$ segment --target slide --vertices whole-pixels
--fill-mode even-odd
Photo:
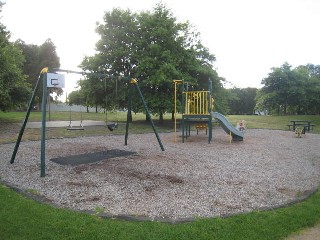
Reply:
[[[242,131],[240,131],[233,126],[226,118],[225,116],[217,112],[212,112],[212,117],[218,120],[221,126],[227,134],[230,134],[231,131],[232,139],[232,140],[237,141],[243,141],[243,137],[244,135]]]

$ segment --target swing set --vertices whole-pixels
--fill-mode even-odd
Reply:
[[[117,109],[116,112],[116,122],[110,122],[108,121],[107,106],[107,91],[106,78],[104,78],[104,83],[105,99],[105,110],[106,118],[105,123],[106,121],[106,127],[111,131],[112,131],[118,128],[118,118]],[[118,100],[118,80],[116,77],[115,82],[115,98],[117,102]]]
[[[40,164],[41,170],[40,177],[45,177],[45,149],[46,127],[47,89],[49,87],[57,87],[64,88],[64,75],[60,74],[57,74],[57,72],[75,73],[76,74],[89,75],[91,74],[95,76],[109,78],[114,78],[115,76],[110,75],[106,74],[71,71],[70,70],[54,69],[50,72],[48,68],[43,68],[40,73],[38,77],[37,81],[32,93],[29,103],[25,118],[20,130],[14,149],[10,162],[12,164],[13,164],[28,120],[33,104],[35,98],[35,94],[42,78],[43,83],[42,96],[42,117],[41,140],[41,149]],[[121,77],[122,79],[129,80],[128,103],[128,108],[126,125],[125,142],[126,146],[128,142],[129,129],[129,125],[131,109],[132,97],[132,89],[134,86],[139,95],[145,109],[146,113],[159,144],[162,151],[164,151],[164,147],[156,130],[149,111],[136,79],[131,79],[128,77]],[[118,127],[118,122],[107,122],[106,124],[109,130],[112,131]],[[70,114],[70,126],[71,124],[71,112]],[[82,124],[82,118],[81,120],[81,126]]]
[[[105,123],[107,128],[111,131],[112,131],[118,128],[118,121],[117,110],[116,113],[116,122],[110,122],[108,121],[107,106],[107,93],[106,78],[104,78],[104,85],[105,103],[105,117],[106,115]],[[69,107],[69,125],[67,128],[67,130],[84,130],[82,112],[82,106],[80,106],[80,124],[77,126],[72,124],[73,120],[72,119],[72,115],[71,104]],[[116,77],[115,82],[116,83],[115,90],[115,95],[116,102],[118,99],[118,81]]]
[[[78,126],[73,125],[72,122],[72,115],[71,104],[69,107],[69,127],[68,125],[67,130],[84,130],[82,119],[82,110],[80,105],[80,125]]]

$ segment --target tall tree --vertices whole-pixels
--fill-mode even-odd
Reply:
[[[230,114],[253,114],[256,103],[255,102],[256,95],[257,89],[255,88],[246,88],[242,89],[238,88],[231,88],[233,89],[228,89],[229,99],[228,103],[229,103]]]
[[[320,65],[307,64],[305,67],[308,69],[309,77],[308,81],[306,81],[305,88],[305,90],[307,98],[307,105],[305,111],[309,114],[320,114]]]
[[[282,113],[286,114],[288,105],[289,93],[288,89],[290,88],[291,65],[285,63],[280,67],[276,68],[272,68],[272,72],[268,74],[268,77],[264,78],[261,83],[265,85],[262,89],[262,93],[266,96],[264,96],[264,104],[270,109],[277,112],[278,114]]]
[[[100,73],[110,75],[119,76],[123,75],[133,77],[132,72],[135,66],[133,56],[133,47],[134,39],[136,35],[135,32],[137,28],[135,20],[135,15],[128,10],[124,11],[119,9],[114,9],[113,11],[105,13],[104,20],[105,24],[97,24],[96,32],[100,35],[100,39],[96,44],[97,55],[89,57],[85,57],[80,66],[84,71],[89,71],[95,73]],[[81,88],[86,88],[88,104],[92,106],[104,106],[109,109],[114,107],[117,100],[122,103],[125,102],[123,96],[126,91],[126,86],[129,80],[124,80],[116,82],[115,78],[98,77],[95,75],[88,75],[85,81],[81,81]],[[106,100],[106,93],[108,106],[105,106]],[[120,107],[125,107],[120,104]]]
[[[273,71],[267,75],[269,76],[262,80],[262,84],[264,84],[258,95],[256,108],[268,109],[271,112],[279,114],[315,114],[319,113],[319,109],[320,79],[318,73],[320,67],[309,64],[305,66],[299,66],[293,69],[291,67],[287,62],[280,67],[270,69]]]
[[[68,104],[71,105],[85,105],[85,97],[81,91],[82,90],[78,90],[71,92],[68,96]]]
[[[163,113],[174,110],[171,97],[173,96],[173,79],[184,79],[195,85],[199,85],[199,80],[206,80],[207,83],[210,76],[214,81],[216,86],[220,86],[220,80],[216,73],[212,67],[215,57],[201,43],[199,35],[197,32],[191,30],[189,23],[177,23],[176,19],[164,4],[158,3],[152,12],[132,13],[128,10],[113,9],[111,12],[106,12],[104,19],[104,23],[98,24],[97,33],[101,36],[96,45],[97,54],[92,57],[86,57],[80,66],[85,70],[89,70],[93,72],[101,72],[138,78],[140,86],[152,112],[159,115],[162,120]],[[135,105],[134,108],[139,109],[138,103],[141,101],[133,101]],[[94,81],[93,77],[89,80]],[[91,85],[92,90],[96,91]]]
[[[210,54],[207,48],[202,45],[200,38],[200,34],[192,29],[188,22],[184,23],[178,23],[170,10],[165,7],[165,5],[158,3],[152,13],[144,12],[138,15],[139,27],[139,41],[137,44],[137,74],[139,79],[143,82],[142,88],[146,94],[146,99],[151,103],[150,107],[153,113],[159,114],[161,121],[163,113],[173,110],[172,99],[167,96],[173,96],[173,88],[172,79],[184,79],[192,85],[199,85],[205,81],[205,89],[208,90],[208,82],[209,78],[216,80],[212,66],[215,59],[214,55]]]
[[[23,72],[27,77],[27,81],[34,87],[37,79],[40,72],[44,67],[55,68],[60,68],[60,60],[57,54],[55,46],[51,39],[47,39],[42,45],[27,44],[22,40],[18,39],[15,43],[22,51],[25,57],[25,61],[23,65]],[[49,94],[55,92],[58,96],[62,95],[63,91],[61,88],[49,88]],[[37,100],[39,105],[41,103],[42,95],[41,91],[42,87],[40,86],[37,92],[36,102]]]
[[[5,26],[0,22],[0,81],[0,110],[5,111],[12,109],[20,105],[25,105],[29,95],[30,91],[30,87],[25,80],[25,77],[22,72],[22,68],[24,60],[23,54],[14,44],[9,41],[10,35],[9,31],[7,31]],[[4,3],[0,2],[0,12],[1,12],[3,4]]]

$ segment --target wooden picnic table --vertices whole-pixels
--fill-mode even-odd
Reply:
[[[293,129],[294,132],[296,128],[297,127],[302,127],[306,130],[309,131],[313,128],[314,124],[312,124],[312,121],[308,120],[290,120],[291,124],[288,125],[290,130],[291,125]]]

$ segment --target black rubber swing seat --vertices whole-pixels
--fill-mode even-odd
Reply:
[[[115,130],[118,126],[118,123],[116,122],[109,122],[111,123],[107,123],[107,128],[111,131]]]

